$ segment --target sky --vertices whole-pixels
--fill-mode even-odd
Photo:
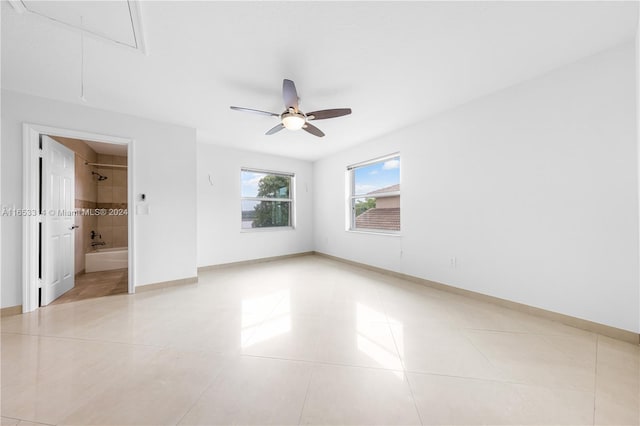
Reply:
[[[355,189],[356,194],[365,194],[375,190],[400,183],[400,157],[394,157],[394,158],[381,162],[361,167],[355,168]]]
[[[267,174],[245,171],[241,172],[241,192],[243,197],[253,197],[257,196],[258,185],[261,178],[263,178]]]

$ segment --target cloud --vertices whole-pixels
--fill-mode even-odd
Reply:
[[[248,195],[247,192],[253,193],[257,192],[258,185],[260,181],[264,176],[263,174],[254,173],[250,173],[246,172],[247,173],[243,173],[242,186],[244,195]]]
[[[378,170],[374,170],[376,169],[373,170],[368,173],[371,175],[373,175],[378,174]]]
[[[400,161],[397,159],[391,159],[393,160],[389,160],[384,163],[382,169],[385,170],[390,170],[399,168],[400,164]]]
[[[243,181],[245,182],[243,183],[254,186],[258,187],[257,186],[264,176],[262,175],[253,174],[255,175],[249,179]]]

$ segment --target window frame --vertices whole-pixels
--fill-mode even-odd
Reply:
[[[295,173],[291,172],[285,172],[270,170],[248,167],[240,167],[240,232],[262,232],[295,230],[296,225],[295,216]],[[259,227],[243,228],[242,224],[243,220],[242,215],[243,210],[242,207],[244,201],[271,202],[289,202],[289,224],[285,226],[271,226]],[[281,176],[290,178],[290,183],[288,198],[261,197],[246,197],[242,195],[242,180],[244,172],[255,173],[259,173],[267,175]]]
[[[400,152],[395,152],[384,156],[353,164],[347,166],[348,186],[347,208],[348,214],[348,218],[347,231],[351,232],[372,234],[395,235],[400,235],[402,230],[402,221],[401,219],[402,209],[400,205],[400,229],[398,230],[393,230],[373,228],[360,228],[356,227],[356,210],[355,203],[357,199],[380,198],[399,197],[400,203],[402,199],[401,191],[395,191],[382,193],[378,195],[367,197],[367,194],[356,194],[355,170],[359,168],[369,166],[373,164],[381,163],[396,158],[400,161],[400,169],[402,165]],[[401,168],[400,170],[398,182],[401,189]]]

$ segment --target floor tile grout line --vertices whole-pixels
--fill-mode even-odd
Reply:
[[[525,335],[544,336],[557,337],[588,337],[598,334],[576,328],[577,331],[582,331],[586,334],[556,333],[548,333],[537,331],[525,331],[505,330],[501,330],[492,328],[488,328],[466,327],[463,326],[458,328],[471,331],[491,333],[500,333],[504,334]]]
[[[247,354],[238,354],[240,357],[245,357],[276,360],[280,361],[295,362],[311,364],[318,366],[326,366],[341,367],[370,370],[375,371],[384,371],[396,373],[400,372],[405,374],[409,373],[428,376],[443,377],[462,380],[468,380],[482,382],[488,382],[500,384],[515,385],[546,389],[559,389],[582,393],[592,393],[591,391],[580,389],[559,387],[555,386],[547,386],[542,384],[513,380],[504,380],[489,378],[456,375],[421,371],[409,369],[397,370],[399,369],[390,369],[381,367],[357,365],[352,364],[313,360],[296,359],[270,356]]]
[[[418,404],[414,393],[411,385],[411,381],[409,380],[409,376],[406,371],[404,374],[407,385],[408,388],[413,401],[416,412],[421,425],[424,425],[424,420],[423,422],[422,416],[418,407]]]
[[[214,384],[216,380],[227,366],[233,362],[231,359],[223,361],[223,364],[218,371],[211,380],[204,388],[202,392],[195,398],[193,402],[190,406],[179,419],[175,426],[179,426],[186,416],[190,413],[206,392],[208,392]]]
[[[387,319],[388,323],[388,327],[392,337],[397,354],[403,369],[403,375],[406,381],[408,389],[412,399],[415,410],[421,425],[424,425],[422,418],[415,395],[413,391],[409,377],[404,359],[399,350],[397,341],[390,322],[389,317],[385,308],[385,315]]]
[[[127,342],[108,340],[85,338],[78,337],[60,336],[45,334],[20,333],[18,332],[4,332],[3,330],[2,334],[11,334],[16,335],[50,339],[55,339],[75,341],[79,342],[104,343],[126,346],[143,347],[161,349],[167,348],[166,344],[162,346],[149,344]]]
[[[54,424],[46,423],[37,423],[27,419],[17,418],[19,417],[14,417],[2,415],[0,417],[2,417],[4,419],[14,420],[17,421],[16,426],[20,426],[18,425],[22,422],[27,422],[45,425],[48,426],[55,426]]]
[[[392,369],[380,367],[359,365],[344,363],[325,361],[302,359],[287,358],[272,356],[261,355],[247,354],[238,354],[241,356],[246,357],[275,360],[291,362],[295,362],[318,365],[330,366],[345,367],[363,369],[379,371],[385,371],[397,373],[404,373],[404,370],[400,369]]]
[[[516,385],[547,389],[559,389],[582,393],[592,393],[591,391],[580,389],[560,387],[515,380],[499,380],[501,379],[456,375],[432,372],[428,372],[410,369],[392,369],[380,367],[359,365],[345,363],[302,359],[288,358],[272,356],[248,354],[239,353],[238,356],[245,357],[283,361],[328,366],[361,369],[376,371],[383,371],[408,374],[407,373],[430,376],[451,378],[455,379],[476,381],[481,382],[488,382],[501,384]]]
[[[502,369],[495,365],[494,364],[489,358],[473,341],[470,336],[469,336],[465,333],[463,333],[463,334],[465,338],[469,343],[486,361],[489,365],[498,371],[504,374],[505,373]]]
[[[297,424],[301,425],[303,417],[304,411],[307,401],[310,388],[317,366],[318,365],[313,365],[311,369],[311,373],[310,376],[305,393],[305,394]]]
[[[590,394],[594,393],[588,390],[554,386],[550,386],[542,384],[513,380],[502,380],[496,379],[454,375],[411,370],[407,370],[406,373],[416,374],[417,375],[441,377],[462,380],[467,380],[479,382],[487,382],[496,384],[515,385],[548,390],[560,390],[579,393]]]

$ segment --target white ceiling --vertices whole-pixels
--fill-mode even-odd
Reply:
[[[165,1],[139,3],[148,55],[98,38],[85,37],[85,105],[195,127],[200,141],[304,159],[313,160],[417,122],[427,116],[519,82],[633,38],[637,27],[638,2],[210,2]],[[81,60],[80,33],[29,12],[19,14],[2,0],[2,88],[80,104]],[[296,81],[302,110],[352,107],[352,116],[314,122],[328,135],[321,139],[304,132],[283,131],[271,136],[263,134],[277,123],[277,118],[230,111],[230,105],[282,112],[281,86],[283,77]],[[111,14],[104,13],[102,28],[120,25]],[[94,7],[93,3],[72,2],[78,8]]]
[[[63,24],[78,30],[83,30],[95,36],[117,43],[136,48],[137,46],[134,28],[135,17],[131,12],[131,3],[126,1],[75,2],[69,1],[63,2],[20,0],[25,11],[56,21],[51,23]]]

